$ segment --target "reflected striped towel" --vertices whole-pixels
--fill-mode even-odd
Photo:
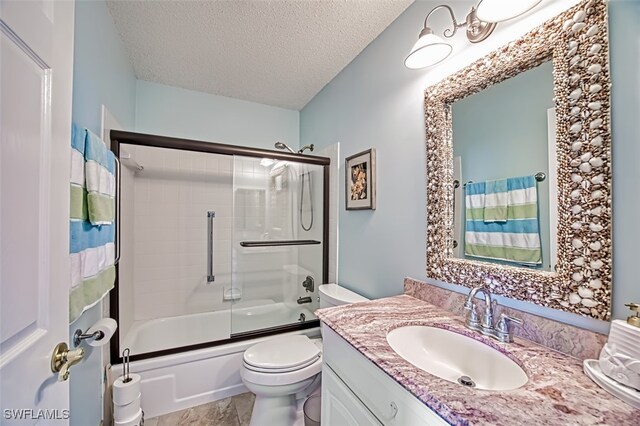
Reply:
[[[486,221],[484,217],[484,209],[479,207],[478,202],[480,193],[486,189],[486,183],[482,182],[467,185],[465,190],[466,214],[465,247],[465,255],[511,262],[529,265],[542,265],[542,256],[539,229],[536,180],[533,176],[506,179],[507,189],[507,202],[506,221]]]
[[[506,222],[508,218],[508,186],[507,179],[497,180],[487,181],[485,184],[485,197],[483,213],[484,221],[487,222]]]
[[[115,279],[114,261],[115,257],[114,233],[115,158],[100,139],[89,131],[74,124],[72,131],[71,151],[70,226],[71,281],[69,311],[70,322],[75,321],[83,311],[94,305],[112,289]]]

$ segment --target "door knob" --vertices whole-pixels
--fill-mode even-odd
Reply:
[[[51,371],[58,374],[58,381],[65,381],[69,378],[70,372],[70,367],[80,362],[84,356],[84,349],[81,347],[73,350],[69,350],[68,345],[62,341],[54,348],[51,359]]]

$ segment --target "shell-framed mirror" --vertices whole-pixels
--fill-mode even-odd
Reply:
[[[487,283],[492,293],[603,320],[610,319],[612,274],[610,82],[606,0],[585,0],[534,29],[519,39],[508,44],[427,89],[425,95],[427,167],[427,276],[433,279],[473,287]],[[551,72],[549,97],[552,109],[540,112],[555,120],[547,173],[531,168],[532,187],[547,185],[551,217],[551,243],[546,247],[537,245],[536,265],[498,258],[494,263],[481,255],[494,253],[493,246],[495,234],[473,235],[472,231],[497,229],[505,235],[524,229],[511,195],[502,199],[504,218],[499,215],[500,225],[495,225],[489,191],[509,183],[508,192],[519,178],[508,176],[476,176],[469,184],[484,181],[485,185],[464,185],[454,160],[454,141],[461,133],[454,124],[457,104],[537,68],[542,69],[545,64]],[[526,219],[538,227],[542,200],[535,199]],[[544,261],[549,268],[538,267],[548,250],[553,252],[553,262]],[[471,186],[486,191],[481,199],[472,199]],[[472,242],[482,245],[480,254],[473,252]],[[525,245],[532,244],[528,239],[524,246],[528,257],[534,249]],[[503,125],[500,115],[495,117],[495,127]],[[492,154],[482,162],[491,166]],[[484,146],[482,138],[476,138],[477,145]],[[554,178],[541,182],[550,173]],[[540,188],[534,197],[544,192]]]

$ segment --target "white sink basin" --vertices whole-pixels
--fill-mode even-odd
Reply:
[[[404,359],[415,366],[431,374],[448,381],[487,390],[509,390],[518,388],[524,385],[529,378],[521,367],[505,355],[489,346],[466,336],[442,328],[423,326],[407,326],[392,330],[387,335],[387,341],[395,352]]]

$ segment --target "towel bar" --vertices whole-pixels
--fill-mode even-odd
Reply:
[[[541,182],[545,180],[546,179],[546,175],[544,172],[540,171],[535,174],[534,177],[535,178],[537,182]],[[466,187],[468,183],[469,184],[474,182],[472,181],[467,181],[469,182],[465,182],[463,186]],[[458,187],[456,184],[457,181],[454,181],[454,189]]]

